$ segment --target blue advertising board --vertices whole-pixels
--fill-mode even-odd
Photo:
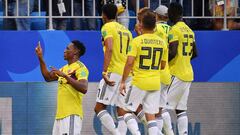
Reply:
[[[101,78],[103,58],[103,52],[101,40],[101,35],[99,31],[24,31],[20,32],[12,31],[0,31],[0,48],[1,52],[0,73],[0,81],[13,81],[17,82],[22,81],[26,82],[33,81],[43,81],[40,71],[39,64],[35,52],[35,48],[37,45],[38,41],[40,41],[44,51],[44,57],[47,64],[59,68],[67,63],[63,60],[63,52],[65,48],[71,41],[76,39],[81,41],[86,45],[87,51],[85,55],[81,59],[89,69],[90,72],[89,81],[94,82],[98,82]],[[196,40],[199,56],[192,61],[195,79],[196,82],[240,82],[240,50],[239,39],[240,31],[196,31]]]

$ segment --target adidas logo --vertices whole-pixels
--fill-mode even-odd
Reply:
[[[134,104],[130,103],[127,105],[131,106]]]

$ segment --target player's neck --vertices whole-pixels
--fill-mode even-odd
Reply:
[[[181,18],[177,20],[173,23],[175,24],[179,22],[183,22],[182,18]]]
[[[154,30],[150,30],[144,29],[142,30],[142,34],[153,34],[154,32]]]
[[[109,19],[111,20],[107,20],[106,23],[112,22],[116,22],[116,19]]]
[[[79,60],[77,59],[73,58],[75,59],[68,60],[68,65],[70,65],[75,62]]]

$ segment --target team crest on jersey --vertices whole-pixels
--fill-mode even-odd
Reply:
[[[82,77],[85,77],[87,75],[85,71],[82,71],[81,74]]]
[[[132,45],[128,46],[128,51],[129,53],[132,49],[132,46],[130,46]]]
[[[173,35],[171,34],[170,33],[168,39],[171,40],[173,39]]]
[[[104,31],[103,30],[102,35],[104,39],[105,37],[107,34],[107,33],[108,32]]]

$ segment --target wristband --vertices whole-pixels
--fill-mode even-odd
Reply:
[[[107,75],[107,72],[104,72],[103,70],[102,75]]]

